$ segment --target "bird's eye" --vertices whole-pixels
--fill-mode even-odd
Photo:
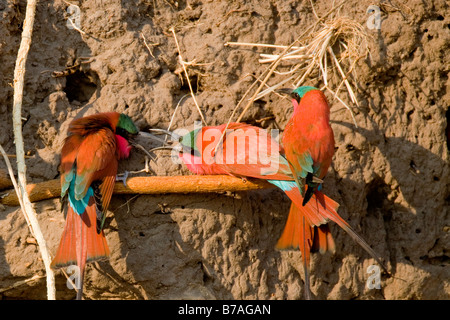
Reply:
[[[179,139],[180,144],[183,140],[183,136],[180,136]]]
[[[296,92],[292,92],[291,97],[297,101],[298,102],[300,102],[300,97],[298,93]]]

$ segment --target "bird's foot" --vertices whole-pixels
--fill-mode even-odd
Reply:
[[[116,181],[122,181],[125,187],[127,187],[126,181],[129,175],[129,171],[125,171],[125,172],[121,174],[117,174],[116,177]]]
[[[314,183],[318,183],[319,184],[323,183],[323,180],[317,177],[313,176],[312,178],[312,182]]]

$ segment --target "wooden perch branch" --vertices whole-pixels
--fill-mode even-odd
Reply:
[[[224,175],[187,175],[185,176],[162,176],[140,177],[135,177],[127,179],[127,187],[124,186],[122,182],[116,182],[114,190],[114,194],[160,194],[179,193],[183,194],[192,193],[204,193],[245,191],[272,188],[274,186],[266,181],[255,179],[249,179],[245,181],[243,179]],[[61,192],[60,180],[56,179],[40,183],[27,185],[27,189],[31,202],[41,201],[47,199],[59,197]],[[9,190],[6,194],[0,201],[3,205],[18,206],[19,202],[14,190]]]
[[[7,171],[0,169],[0,190],[8,188],[11,188],[13,185],[10,179],[9,179]]]

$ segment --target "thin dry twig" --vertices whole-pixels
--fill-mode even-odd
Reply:
[[[294,42],[287,46],[273,45],[267,44],[243,44],[245,45],[253,46],[258,45],[262,46],[275,47],[283,48],[283,51],[253,83],[245,93],[236,106],[233,111],[228,121],[225,129],[220,139],[215,148],[215,153],[222,143],[225,134],[228,127],[244,99],[249,93],[255,87],[258,82],[261,82],[259,86],[253,94],[246,105],[238,118],[235,122],[240,122],[247,111],[259,95],[259,94],[282,60],[283,57],[292,49],[296,50],[302,48],[295,45],[298,43],[307,35],[315,29],[315,27],[325,19],[333,12],[339,8],[344,4],[346,0],[343,0],[339,5],[335,6],[326,13],[323,17],[319,19],[312,25],[305,30]],[[242,44],[244,43],[238,43],[228,42],[227,45],[234,44]]]
[[[76,25],[71,18],[67,17],[69,18],[67,18],[73,28],[80,33],[84,35],[87,35],[87,33],[76,26]]]
[[[279,55],[265,71],[263,74],[267,74],[256,91],[253,95],[249,100],[247,104],[244,108],[240,116],[238,117],[237,122],[240,122],[244,115],[258,95],[259,93],[273,73],[276,68],[282,60],[282,59],[291,49],[311,32],[315,29],[315,27],[329,16],[333,12],[339,8],[344,4],[346,0],[343,0],[340,4],[334,7],[327,12],[323,17],[319,19],[312,25],[305,30],[291,45],[287,46],[283,46],[284,48],[283,52]],[[240,106],[238,105],[236,109]],[[298,49],[299,47],[294,48]]]
[[[181,65],[185,74],[192,97],[195,105],[199,113],[201,118],[204,125],[207,125],[202,112],[199,106],[195,97],[189,77],[186,67],[186,65],[189,65],[189,62],[184,61],[181,52],[179,45],[174,28],[173,27],[169,30],[173,33],[173,35],[179,55],[178,57]]]
[[[7,292],[5,291],[11,290],[18,287],[31,282],[45,277],[45,276],[36,274],[30,278],[24,280],[18,281],[13,284],[12,285],[5,288],[0,288],[0,293]]]
[[[154,161],[155,161],[155,158],[141,145],[137,143],[133,143],[133,146],[139,149],[145,153],[148,157]]]
[[[178,109],[181,104],[182,100],[190,94],[184,94],[186,95],[182,96],[177,104],[177,105],[171,118],[169,125],[167,129],[167,131],[170,131],[172,125],[175,117],[175,115]],[[165,139],[166,141],[167,139],[167,135]]]
[[[153,50],[149,48],[151,47],[149,46],[157,46],[160,44],[158,43],[154,43],[148,44],[144,35],[142,31],[141,34],[141,36],[144,42],[144,44],[148,50],[150,54],[154,59],[156,57],[153,54]]]
[[[18,196],[18,198],[22,211],[25,212],[25,207],[23,203],[20,190],[16,180],[14,176],[14,173],[11,164],[5,151],[1,145],[0,146],[0,152],[2,155],[5,161],[11,181],[13,185],[15,191]],[[32,235],[34,236],[32,229],[31,224],[26,214],[24,214],[25,219]]]
[[[14,139],[16,147],[18,178],[18,185],[19,193],[16,195],[21,198],[24,206],[23,214],[27,216],[31,226],[31,232],[37,240],[39,249],[46,269],[47,287],[47,298],[50,300],[55,300],[56,294],[54,273],[51,267],[51,257],[44,237],[40,228],[36,213],[31,204],[26,187],[27,186],[26,177],[26,170],[24,150],[24,145],[22,133],[22,119],[21,112],[23,99],[25,68],[28,54],[30,48],[36,9],[36,0],[28,0],[27,3],[22,35],[14,72],[13,120]]]
[[[289,46],[274,44],[248,43],[238,42],[228,42],[224,45],[251,46],[284,49],[281,54],[273,54],[261,53],[259,63],[272,63],[263,73],[266,77],[261,82],[261,76],[254,82],[248,91],[252,90],[259,81],[260,85],[249,101],[236,121],[239,122],[253,102],[272,92],[286,83],[292,82],[294,87],[300,87],[312,73],[318,70],[326,89],[334,94],[334,97],[350,111],[355,127],[357,124],[352,109],[338,96],[340,87],[344,84],[352,103],[359,107],[358,101],[349,77],[355,70],[356,61],[368,54],[367,40],[368,36],[360,24],[346,17],[333,17],[332,13],[336,12],[344,4],[345,0],[328,11],[323,17],[319,18],[313,6],[313,12],[317,18],[316,22],[311,26]],[[286,77],[273,85],[262,91],[261,90],[273,73]],[[336,90],[332,90],[329,75],[335,71],[342,79]],[[294,65],[289,71],[276,71],[281,61]],[[230,123],[243,99],[241,99],[232,114],[228,123]],[[342,50],[338,54],[334,46],[335,42],[339,44]],[[307,43],[303,46],[297,46],[297,43]],[[322,28],[315,31],[320,23]],[[348,70],[344,72],[344,66]]]

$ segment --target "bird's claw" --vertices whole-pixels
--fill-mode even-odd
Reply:
[[[317,177],[313,176],[312,178],[312,182],[321,184],[322,182],[323,184],[323,180]]]
[[[116,177],[116,181],[122,181],[125,187],[127,187],[126,181],[129,175],[129,173],[130,172],[126,171],[125,172],[121,174],[117,174]]]

